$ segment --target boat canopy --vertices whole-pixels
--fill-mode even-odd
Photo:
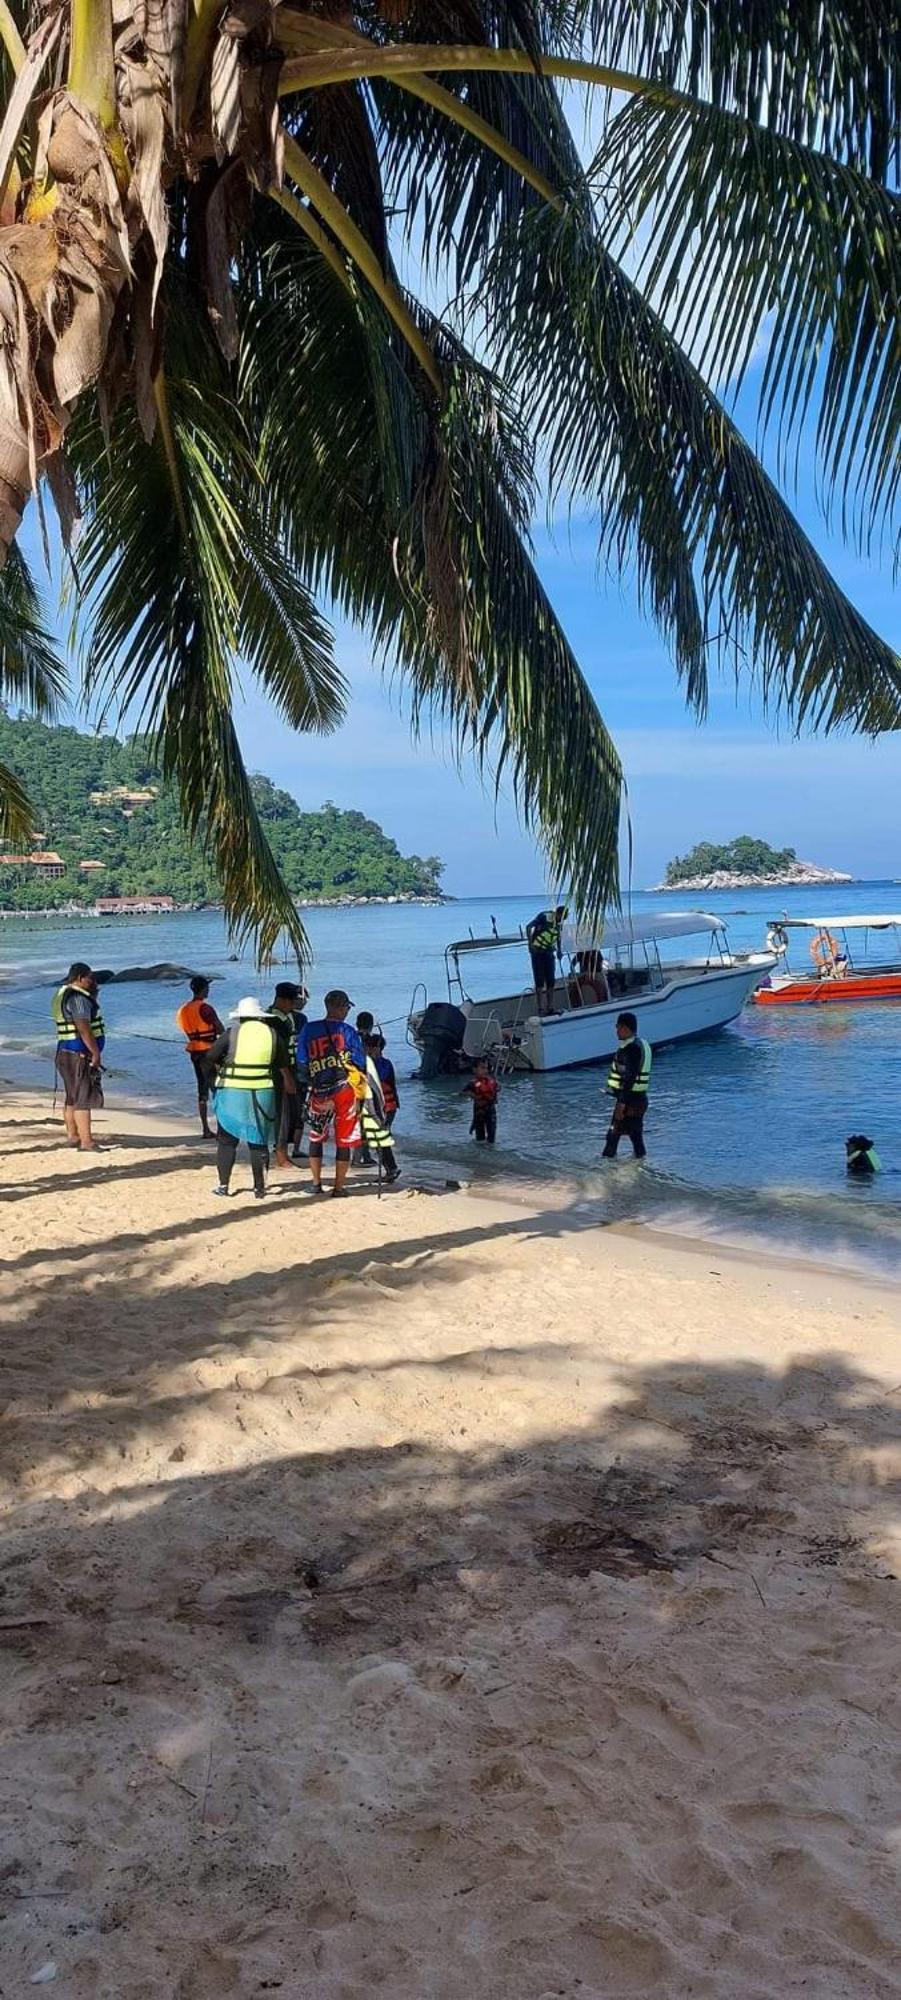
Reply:
[[[620,915],[610,918],[594,929],[568,925],[564,929],[564,941],[569,952],[597,948],[605,953],[611,950],[628,949],[631,945],[699,935],[711,936],[725,928],[724,918],[700,911],[666,911],[635,914],[631,917]]]
[[[816,931],[834,930],[887,929],[901,926],[901,915],[860,915],[856,914],[811,918],[782,916],[772,920],[773,927],[777,925],[783,929],[800,928]]]
[[[725,928],[723,918],[699,911],[665,911],[653,913],[640,913],[629,917],[619,914],[606,919],[596,928],[566,924],[563,928],[563,940],[568,952],[598,948],[603,950],[628,949],[631,945],[668,939],[713,934]],[[509,934],[497,934],[481,937],[470,936],[447,945],[447,955],[455,956],[526,944],[525,930]]]
[[[525,934],[523,930],[510,934],[495,934],[483,937],[475,937],[471,935],[461,940],[448,944],[445,954],[457,956],[478,951],[483,951],[525,943]]]

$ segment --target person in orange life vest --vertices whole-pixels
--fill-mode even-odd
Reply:
[[[490,1075],[487,1061],[483,1058],[474,1062],[472,1080],[460,1094],[473,1098],[473,1111],[470,1129],[478,1142],[495,1143],[497,1124],[497,1103],[500,1087],[496,1079]]]
[[[210,1087],[209,1076],[209,1056],[214,1043],[224,1031],[222,1023],[208,999],[210,983],[208,978],[197,975],[190,980],[192,998],[177,1011],[176,1024],[186,1037],[186,1047],[196,1078],[198,1106],[202,1135],[207,1138],[214,1136],[209,1125],[208,1108]]]

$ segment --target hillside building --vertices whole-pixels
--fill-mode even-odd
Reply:
[[[58,853],[51,849],[39,850],[26,855],[0,854],[0,868],[13,868],[28,869],[43,879],[60,879],[66,874],[66,864]]]

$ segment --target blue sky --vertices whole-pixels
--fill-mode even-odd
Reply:
[[[536,531],[537,564],[620,750],[628,782],[634,838],[634,884],[647,887],[659,878],[667,860],[701,838],[724,839],[745,831],[797,849],[800,855],[864,876],[901,873],[898,843],[901,735],[870,742],[846,736],[798,740],[765,724],[753,699],[730,682],[715,688],[708,722],[699,728],[687,715],[671,664],[654,627],[639,615],[631,585],[596,577],[596,535],[590,522],[580,519],[552,535],[544,528]],[[331,739],[296,739],[253,693],[240,706],[241,737],[248,758],[310,807],[330,799],[372,813],[406,851],[441,854],[447,865],[446,886],[453,894],[530,892],[544,887],[543,861],[521,830],[509,794],[496,806],[469,767],[459,775],[440,740],[413,743],[399,693],[382,683],[359,633],[339,627],[338,654],[353,689],[347,725]],[[805,510],[805,523],[820,547],[831,553],[841,581],[879,630],[897,643],[900,632],[890,576],[829,541],[815,515]]]

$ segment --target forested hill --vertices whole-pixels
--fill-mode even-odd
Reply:
[[[180,903],[216,902],[219,893],[216,878],[199,845],[188,842],[182,826],[175,791],[163,778],[141,738],[119,740],[12,718],[0,708],[0,758],[25,784],[43,840],[33,851],[55,851],[67,866],[62,879],[43,878],[35,869],[0,864],[0,907],[40,909],[72,901],[91,904],[98,896],[169,894]],[[361,813],[326,804],[320,811],[303,812],[291,796],[260,775],[252,780],[258,807],[274,852],[294,896],[307,900],[349,897],[438,896],[442,863],[435,858],[404,857],[379,826]],[[101,864],[85,872],[81,862]]]

